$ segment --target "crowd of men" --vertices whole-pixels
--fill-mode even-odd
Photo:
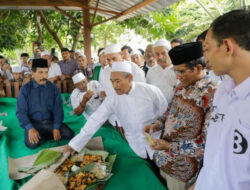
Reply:
[[[122,134],[133,151],[140,157],[150,162],[154,161],[155,165],[159,170],[159,177],[165,180],[168,190],[183,190],[187,189],[204,190],[248,190],[250,186],[250,153],[248,142],[250,135],[250,120],[248,114],[250,102],[250,12],[246,10],[234,10],[215,19],[207,31],[198,36],[196,42],[185,43],[182,39],[175,39],[170,42],[164,39],[159,40],[143,49],[133,49],[128,46],[119,47],[116,43],[98,50],[99,63],[91,68],[87,62],[86,56],[78,52],[73,52],[63,47],[61,51],[63,60],[59,61],[47,51],[36,54],[37,58],[29,61],[29,57],[25,52],[21,56],[22,62],[20,66],[11,68],[9,64],[5,62],[3,57],[0,58],[0,72],[2,80],[20,81],[25,83],[18,95],[16,112],[20,125],[25,131],[25,145],[30,148],[35,148],[48,139],[71,139],[64,151],[79,152],[103,124],[108,121],[117,130]],[[74,113],[79,116],[83,115],[87,120],[79,134],[74,134],[70,127],[63,123],[63,108],[59,90],[52,82],[66,79],[72,79],[75,86],[70,98]],[[154,141],[149,144],[145,137],[145,133],[150,134]]]

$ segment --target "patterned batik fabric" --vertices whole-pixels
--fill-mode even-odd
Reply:
[[[195,179],[199,169],[199,163],[203,156],[204,152],[206,132],[212,107],[213,98],[216,87],[214,83],[207,76],[192,85],[185,88],[180,85],[176,87],[175,94],[172,103],[168,108],[166,115],[165,127],[162,133],[162,138],[170,143],[170,149],[168,150],[155,151],[154,156],[154,160],[159,168],[172,177],[178,180],[188,183],[192,183]]]

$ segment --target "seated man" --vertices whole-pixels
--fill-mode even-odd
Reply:
[[[58,88],[51,82],[47,81],[48,77],[48,64],[46,60],[42,59],[34,59],[32,66],[32,73],[33,79],[21,88],[17,100],[17,107],[16,114],[19,121],[21,127],[25,129],[25,145],[30,148],[36,148],[41,144],[44,139],[53,139],[57,141],[61,139],[68,139],[72,138],[74,134],[72,130],[62,123],[63,121],[63,110],[61,98]]]
[[[93,81],[88,82],[85,76],[80,72],[81,73],[78,73],[72,77],[73,82],[76,88],[73,91],[71,95],[71,103],[73,108],[76,115],[81,115],[82,113],[87,120],[93,112],[95,112],[100,105],[101,103],[101,98],[99,94],[99,84],[98,82],[93,80]]]
[[[5,97],[6,93],[5,95],[4,86],[3,88],[4,83],[3,76],[2,78],[0,74],[0,97]]]
[[[211,115],[213,98],[216,87],[210,78],[208,78],[205,71],[205,61],[203,55],[202,44],[199,42],[193,42],[177,46],[168,52],[172,61],[176,75],[180,82],[176,89],[172,103],[169,107],[166,114],[166,120],[164,130],[162,130],[162,139],[155,140],[155,145],[151,147],[156,150],[154,153],[154,159],[160,170],[161,175],[167,182],[168,189],[173,190],[186,190],[187,186],[194,183],[198,173],[200,160],[202,159],[204,150],[207,126]],[[145,127],[145,133],[159,129],[160,125],[160,120],[159,122]]]
[[[61,51],[63,60],[59,61],[58,63],[60,67],[62,74],[62,78],[69,79],[71,79],[74,73],[74,71],[75,71],[80,68],[79,67],[76,60],[71,59],[70,56],[69,50],[66,48],[62,48]]]
[[[29,82],[32,78],[31,72],[27,71],[29,72],[25,72],[24,75],[24,77],[22,85],[24,85]]]
[[[58,80],[59,80],[62,75],[62,73],[60,67],[57,63],[52,62],[52,59],[50,53],[47,51],[43,51],[41,54],[41,56],[42,58],[47,60],[49,69],[48,72],[48,79],[50,82],[54,82]]]
[[[9,80],[12,82],[23,82],[22,74],[22,70],[21,67],[13,67],[12,69],[12,73],[13,79]]]
[[[23,73],[31,70],[30,69],[30,68],[28,64],[29,54],[27,53],[22,53],[21,56],[21,69]]]
[[[90,81],[91,77],[91,73],[88,68],[87,59],[87,57],[83,54],[79,54],[78,56],[77,63],[79,68],[73,73],[75,74],[81,72],[85,75],[83,76],[86,76],[88,80],[89,79]]]

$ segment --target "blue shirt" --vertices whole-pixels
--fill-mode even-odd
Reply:
[[[59,129],[64,119],[62,103],[61,97],[57,86],[50,82],[46,82],[46,84],[42,85],[37,84],[34,80],[32,80],[26,84],[21,88],[17,99],[17,103],[16,114],[18,119],[21,126],[27,130],[33,127],[32,121],[36,121],[53,120],[53,129]]]

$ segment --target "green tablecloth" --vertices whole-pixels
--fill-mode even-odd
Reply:
[[[105,149],[112,154],[117,154],[117,158],[113,168],[114,176],[109,181],[104,190],[138,190],[142,189],[147,190],[161,190],[166,189],[152,171],[150,166],[146,161],[139,158],[131,149],[125,140],[121,136],[121,135],[110,126],[103,126],[94,136],[102,136],[104,143]],[[28,155],[34,154],[45,148],[59,146],[67,144],[69,140],[64,140],[57,142],[51,140],[47,142],[40,147],[32,150],[27,148],[24,144],[24,130],[20,127],[15,113],[16,107],[16,99],[12,98],[0,98],[0,113],[6,112],[7,116],[0,115],[0,120],[3,120],[3,126],[9,127],[0,138],[0,190],[19,189],[24,183],[30,179],[30,177],[16,181],[9,179],[8,174],[8,156],[15,158],[22,157]],[[69,103],[68,104],[64,101],[64,121],[70,128],[74,130],[77,135],[83,125],[86,121],[83,116],[71,115],[72,109]],[[68,100],[69,96],[68,94],[63,94],[62,96],[63,100]]]

